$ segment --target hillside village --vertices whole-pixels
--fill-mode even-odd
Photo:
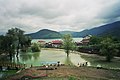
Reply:
[[[61,48],[63,43],[62,40],[54,40],[50,42],[47,42],[43,40],[38,40],[37,44],[38,43],[39,44],[43,47],[48,48]],[[88,45],[91,37],[93,36],[89,35],[87,36],[86,36],[80,41],[74,42],[76,46],[81,46]]]

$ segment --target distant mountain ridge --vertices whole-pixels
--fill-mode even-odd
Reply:
[[[64,35],[67,34],[72,34],[76,31],[60,31],[60,34]]]
[[[57,38],[61,38],[62,35],[58,32],[46,29],[43,29],[39,31],[34,33],[28,34],[26,35],[29,36],[33,39],[50,39]]]
[[[87,35],[101,36],[109,35],[113,36],[120,37],[120,21],[116,21],[116,22],[108,24],[101,26],[97,27],[87,30],[87,29],[80,32],[76,32],[72,34],[74,38],[75,37],[83,37]]]
[[[108,24],[93,28],[88,30],[89,29],[84,30],[80,32],[68,31],[61,31],[59,32],[46,29],[43,29],[37,32],[29,34],[26,35],[31,36],[32,39],[49,39],[60,38],[65,34],[70,34],[74,37],[85,37],[87,35],[101,36],[112,35],[110,36],[120,37],[120,21],[118,21]]]

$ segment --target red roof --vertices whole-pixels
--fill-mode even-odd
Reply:
[[[46,42],[44,41],[37,41],[40,42]]]
[[[52,42],[52,43],[57,44],[61,44],[63,42],[59,40],[55,40],[53,41]]]

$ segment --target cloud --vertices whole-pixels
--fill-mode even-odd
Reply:
[[[94,0],[96,1],[90,0],[0,0],[0,31],[6,32],[9,28],[16,27],[23,29],[27,33],[34,32],[45,28],[58,31],[67,30],[82,31],[80,30],[88,29],[104,24],[116,21],[116,20],[120,20],[120,0]]]
[[[108,3],[110,4],[106,3],[108,4],[104,6],[106,7],[103,8],[103,12],[102,10],[98,15],[99,15],[97,18],[105,19],[106,21],[111,22],[118,20],[120,20],[120,19],[118,19],[120,16],[119,12],[120,14],[120,4],[119,6],[120,2],[119,0],[115,0],[117,1],[112,1]]]

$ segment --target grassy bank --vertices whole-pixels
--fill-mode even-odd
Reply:
[[[90,65],[96,67],[98,64],[105,68],[113,68],[118,69],[119,68],[120,70],[120,58],[114,58],[111,62],[107,62],[105,61],[105,57],[92,54],[86,54],[88,55],[82,54],[81,53],[81,57],[85,59],[86,60],[92,64]]]

